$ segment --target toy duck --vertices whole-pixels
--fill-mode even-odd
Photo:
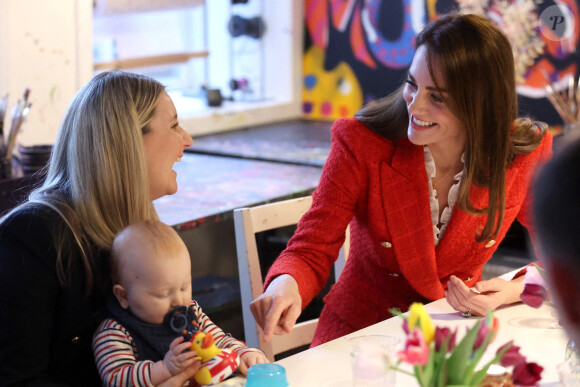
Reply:
[[[195,350],[202,363],[202,367],[194,376],[195,381],[201,385],[209,385],[221,382],[235,371],[239,366],[240,361],[237,353],[231,350],[218,348],[215,344],[213,336],[209,333],[206,334],[198,330],[191,339],[191,350]]]

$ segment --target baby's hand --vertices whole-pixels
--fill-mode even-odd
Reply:
[[[239,368],[243,375],[246,375],[249,367],[255,364],[264,363],[269,363],[269,361],[264,354],[260,351],[249,351],[245,353],[240,357],[240,366]]]
[[[184,339],[180,336],[171,342],[169,351],[166,354],[163,360],[163,363],[171,375],[177,375],[189,366],[195,362],[197,353],[194,351],[186,351],[192,344],[188,342],[182,342]]]

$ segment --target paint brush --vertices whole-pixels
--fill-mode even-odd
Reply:
[[[29,113],[32,104],[28,103],[20,112],[13,122],[9,136],[5,158],[7,160],[11,159],[14,146],[15,146],[16,138],[22,124],[26,118]]]
[[[5,145],[6,149],[6,153],[3,157],[7,160],[11,159],[13,150],[16,140],[17,135],[24,120],[28,114],[30,110],[31,103],[27,102],[30,94],[30,88],[26,87],[24,90],[22,97],[18,99],[17,105],[13,108],[12,115],[12,119],[10,127],[10,131]]]
[[[554,91],[550,85],[545,85],[546,95],[546,96],[561,117],[566,123],[570,122],[569,116],[566,112],[566,107],[561,104],[561,102],[554,96],[558,93]]]
[[[575,117],[576,108],[575,95],[575,91],[574,78],[571,74],[568,78],[568,86],[567,99],[567,103],[570,108],[570,110],[572,117]]]
[[[4,124],[8,101],[9,94],[7,92],[0,100],[0,154],[2,154],[5,150],[4,128]]]
[[[568,85],[567,90],[561,93],[557,91],[555,86],[546,72],[542,67],[541,72],[548,83],[545,87],[546,92],[546,96],[552,104],[562,119],[566,123],[573,123],[577,121],[578,109],[578,100],[576,96],[578,92],[578,84],[575,84],[574,77],[570,76],[568,79]]]

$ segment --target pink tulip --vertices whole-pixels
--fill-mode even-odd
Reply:
[[[526,271],[524,279],[521,283],[525,285],[528,284],[532,284],[542,286],[543,288],[547,288],[547,284],[542,275],[536,266],[532,265],[530,265],[526,267]]]
[[[447,350],[448,352],[452,351],[455,345],[456,336],[457,330],[455,330],[452,334],[450,329],[446,327],[441,328],[436,326],[435,335],[435,351],[439,352],[442,344],[445,339],[449,338],[448,346]]]
[[[473,350],[476,351],[483,343],[490,331],[489,327],[488,327],[484,324],[482,324],[477,334],[476,339],[473,346]]]
[[[527,305],[534,308],[539,308],[547,298],[547,293],[546,288],[536,284],[529,283],[525,285],[524,290],[520,295],[520,299]]]
[[[514,368],[512,377],[514,385],[528,386],[532,386],[536,384],[541,378],[541,374],[544,368],[535,363],[529,363],[523,362]]]
[[[413,365],[418,365],[422,366],[427,364],[429,357],[429,348],[423,335],[422,331],[416,326],[413,331],[407,338],[405,345],[405,349],[399,352],[398,355],[400,360],[409,363]]]
[[[519,346],[511,345],[513,341],[510,341],[499,348],[497,351],[497,354],[507,346],[510,345],[512,346],[504,353],[500,360],[500,363],[502,367],[516,366],[526,361],[525,357],[519,353],[520,348]]]
[[[490,319],[490,316],[487,316],[485,320],[484,319],[482,323],[477,334],[476,339],[473,346],[473,350],[476,351],[484,342],[488,335],[491,335],[490,339],[488,344],[494,339],[497,333],[498,329],[498,322],[497,318]]]

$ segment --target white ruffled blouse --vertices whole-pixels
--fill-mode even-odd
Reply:
[[[424,145],[424,150],[425,166],[428,178],[429,196],[431,216],[435,246],[437,246],[447,227],[447,224],[451,218],[453,210],[457,201],[460,183],[465,169],[463,169],[453,177],[455,182],[448,192],[448,206],[443,211],[439,220],[439,204],[434,191],[432,183],[432,178],[435,177],[436,169],[433,157],[428,147]],[[461,160],[465,165],[464,153],[461,158]],[[437,227],[441,223],[441,228]]]

